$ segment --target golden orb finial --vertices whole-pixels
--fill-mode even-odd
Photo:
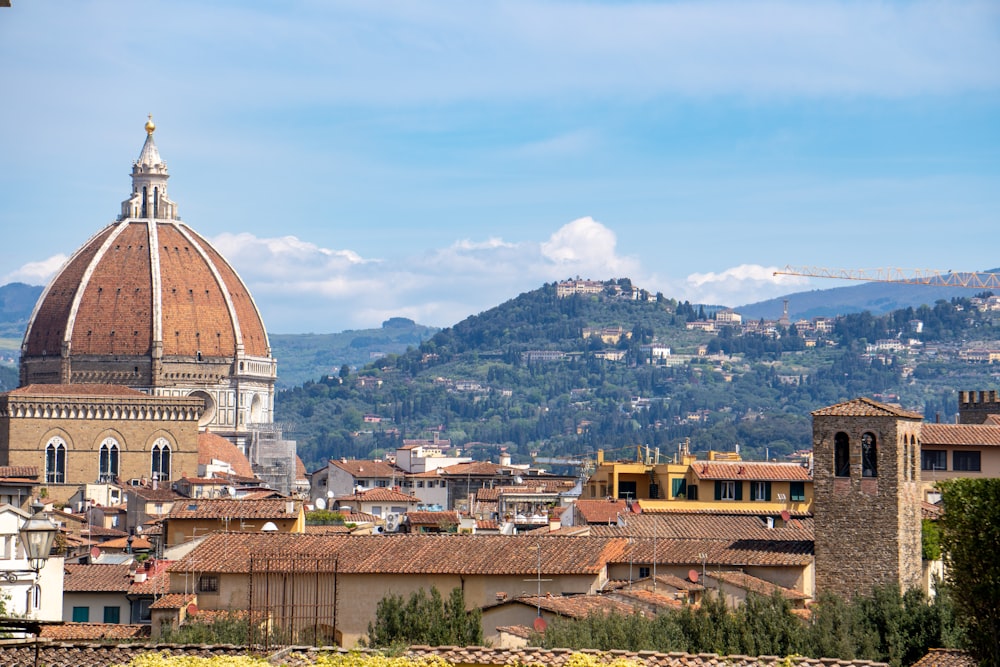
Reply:
[[[152,115],[148,113],[148,119],[145,125],[145,129],[150,136],[155,130],[155,125],[152,120]]]

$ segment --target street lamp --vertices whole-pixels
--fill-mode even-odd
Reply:
[[[37,576],[50,556],[53,543],[58,528],[44,512],[44,506],[37,500],[32,505],[33,514],[29,518],[22,526],[19,532],[21,542],[24,547],[30,568]]]

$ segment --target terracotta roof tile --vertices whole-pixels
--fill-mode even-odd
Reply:
[[[948,424],[923,424],[921,428],[921,447],[946,446],[1000,446],[1000,426],[990,425]]]
[[[39,474],[39,470],[37,466],[0,466],[0,478],[6,479],[15,478],[37,478]]]
[[[120,385],[98,384],[29,384],[7,392],[6,395],[14,397],[19,396],[46,397],[60,398],[65,397],[126,397],[151,399],[149,395],[132,388]]]
[[[65,564],[64,569],[64,579],[63,588],[64,592],[127,592],[131,583],[130,566],[127,562],[119,564]]]
[[[89,623],[68,623],[44,626],[40,636],[51,641],[100,640],[130,640],[148,638],[150,635],[151,625],[133,624]]]
[[[623,564],[634,562],[666,564],[688,566],[702,563],[701,555],[706,554],[708,565],[732,567],[755,566],[806,566],[813,562],[813,540],[785,541],[694,539],[665,539],[633,538],[631,545],[619,556],[612,559],[612,563]]]
[[[497,476],[505,472],[513,476],[524,472],[519,469],[500,465],[495,463],[482,461],[472,461],[474,462],[460,463],[440,469],[442,474],[448,476]]]
[[[811,477],[807,468],[797,464],[787,464],[760,462],[697,462],[692,465],[692,469],[700,479],[719,480],[756,480],[779,481],[810,481]]]
[[[584,618],[594,613],[607,615],[612,613],[625,614],[632,614],[635,606],[601,595],[574,595],[570,596],[548,595],[546,596],[522,596],[504,604],[518,603],[570,618]]]
[[[405,475],[402,470],[382,460],[354,460],[354,459],[343,461],[336,459],[331,459],[330,464],[350,474],[356,478],[389,478],[396,477],[401,478]]]
[[[497,626],[496,630],[501,633],[504,633],[524,639],[529,639],[535,632],[532,627],[521,625],[511,625],[507,626]]]
[[[769,596],[778,591],[785,598],[791,600],[802,600],[809,599],[808,595],[796,590],[783,587],[739,571],[711,571],[706,574],[723,583],[765,596]]]
[[[899,407],[877,402],[864,397],[860,397],[811,412],[812,416],[850,416],[873,417],[890,417],[923,420],[922,414],[905,410]]]
[[[927,654],[911,666],[914,667],[974,667],[978,664],[974,658],[966,652],[958,649],[931,649]]]
[[[124,550],[129,547],[128,536],[124,537],[118,537],[100,542],[98,546],[103,549],[119,549]],[[133,550],[140,551],[148,551],[152,550],[152,545],[149,540],[144,537],[135,536],[132,540],[131,546]]]
[[[388,488],[378,487],[345,496],[340,496],[334,499],[340,501],[371,502],[397,502],[411,504],[416,504],[421,501],[413,495],[407,494]]]
[[[632,661],[641,667],[781,667],[886,667],[885,663],[879,663],[863,660],[846,661],[829,659],[731,656],[725,657],[714,654],[660,653],[649,651],[638,652],[527,648],[515,649],[476,647],[444,647],[410,646],[403,655],[412,659],[440,658],[452,665],[481,665],[485,666],[534,665],[541,667],[564,667],[578,654],[591,655],[600,663],[607,663],[619,658]],[[168,656],[202,657],[247,655],[247,647],[230,645],[179,645],[130,643],[126,644],[50,642],[40,644],[38,663],[52,667],[104,667],[117,664],[128,664],[132,658],[144,653],[162,653]],[[299,647],[292,654],[283,649],[272,656],[274,662],[296,667],[314,664],[318,654],[349,654],[353,651],[331,647]],[[35,642],[0,645],[0,664],[12,667],[25,667],[34,664]],[[972,667],[970,663],[918,663],[919,667]]]
[[[162,596],[150,605],[150,609],[181,609],[186,607],[197,599],[197,595],[191,594],[175,593],[171,593]]]
[[[459,524],[460,520],[458,512],[452,511],[409,511],[405,514],[410,525],[431,525],[435,526],[443,524],[454,525]]]
[[[779,514],[773,511],[750,514],[713,511],[715,512],[688,512],[627,514],[622,516],[626,526],[599,524],[591,525],[591,534],[597,536],[626,536],[637,538],[712,539],[724,540],[751,539],[764,541],[773,540],[813,541],[813,518],[803,515],[782,526]],[[777,519],[775,528],[767,528],[766,518]]]
[[[154,488],[147,486],[127,487],[127,493],[133,494],[143,500],[150,502],[172,502],[185,499],[185,498],[165,485]]]
[[[250,500],[246,499],[185,499],[175,502],[171,510],[166,516],[166,520],[200,519],[280,519],[296,518],[301,508],[301,500],[279,499]],[[292,512],[288,512],[290,504]]]
[[[240,573],[248,571],[251,554],[266,556],[313,557],[323,553],[325,562],[333,563],[336,554],[340,573],[457,574],[490,574],[499,573],[532,576],[537,575],[539,538],[534,536],[464,535],[432,535],[420,534],[381,536],[342,536],[282,533],[216,533],[210,535],[188,554],[170,566],[170,572],[201,572]],[[621,559],[626,543],[625,538],[542,537],[542,574],[594,574],[600,572],[609,559]]]
[[[254,474],[251,466],[248,460],[232,442],[216,434],[204,430],[198,436],[198,466],[208,466],[214,459],[226,462],[231,466],[235,474],[242,477],[253,478]]]
[[[625,500],[615,500],[609,501],[605,499],[597,500],[586,500],[582,499],[576,501],[574,505],[578,514],[588,523],[593,524],[599,524],[616,523],[618,514],[627,512],[627,505]]]

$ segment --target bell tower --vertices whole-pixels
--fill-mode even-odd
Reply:
[[[813,412],[815,571],[817,593],[832,592],[846,598],[869,592],[874,586],[896,584],[904,591],[921,585],[920,436],[923,416],[862,397]]]

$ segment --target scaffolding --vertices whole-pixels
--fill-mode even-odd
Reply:
[[[255,474],[271,488],[289,496],[295,488],[296,464],[296,441],[283,438],[284,425],[279,423],[262,424],[250,424],[250,447],[248,457]]]

